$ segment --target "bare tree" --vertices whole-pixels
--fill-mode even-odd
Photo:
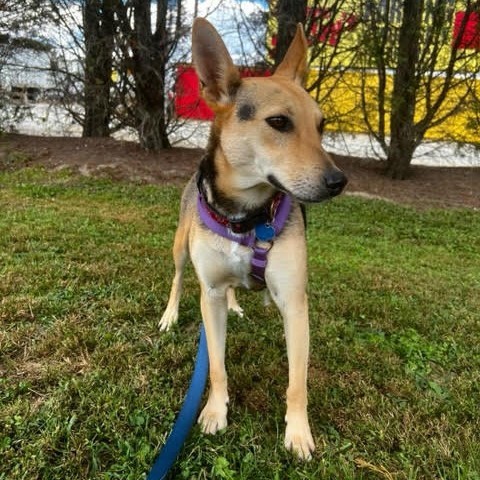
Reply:
[[[85,114],[83,126],[83,136],[87,137],[96,136],[108,136],[110,132],[110,124],[112,107],[110,97],[112,82],[112,68],[115,30],[114,11],[114,0],[86,0],[83,10],[83,19],[85,50],[85,67],[84,96]]]
[[[478,52],[461,46],[469,15],[479,8],[479,3],[469,0],[462,2],[465,14],[453,40],[451,36],[454,19],[456,3],[440,0],[385,0],[379,9],[378,1],[365,0],[363,7],[363,38],[361,43],[364,72],[361,96],[364,119],[369,131],[378,142],[386,156],[387,173],[391,178],[406,178],[415,150],[424,139],[428,130],[446,121],[462,107],[468,96],[478,70]],[[370,68],[376,69],[378,80],[373,88],[367,80]],[[448,94],[453,88],[462,92],[454,102],[451,95],[447,104]],[[390,91],[388,84],[390,72],[393,72],[393,85]],[[372,97],[376,99],[373,105],[369,101]],[[458,88],[462,84],[466,86],[462,90]]]
[[[173,76],[174,63],[172,59],[180,39],[189,30],[183,25],[182,2],[178,0],[174,4],[167,0],[134,0],[126,2],[122,0],[49,0],[56,22],[63,32],[57,46],[58,56],[55,73],[65,106],[74,119],[83,126],[83,136],[106,136],[118,130],[128,128],[137,132],[140,143],[145,148],[154,150],[170,147],[168,136],[172,129],[172,121],[168,89]]]
[[[357,55],[358,47],[351,34],[357,30],[360,18],[357,12],[358,1],[353,0],[314,0],[309,2],[305,24],[305,29],[310,46],[309,52],[310,56],[309,60],[311,69],[307,85],[307,90],[312,93],[321,106],[328,104],[327,122],[334,121],[339,127],[345,125],[348,129],[349,123],[349,115],[337,108],[334,102],[329,101],[333,92],[344,79],[344,74],[348,72],[354,67]]]
[[[289,46],[295,34],[296,26],[299,23],[305,24],[307,5],[307,0],[278,0],[275,7],[274,14],[277,21],[277,28],[276,47],[274,53],[274,58],[275,66],[279,65],[284,57]]]
[[[89,131],[93,133],[93,129],[86,127],[86,111],[94,112],[95,108],[85,106],[86,98],[96,101],[92,94],[85,96],[87,78],[86,65],[86,47],[90,40],[86,40],[84,28],[85,12],[85,0],[47,0],[52,18],[52,35],[55,46],[55,60],[52,65],[52,73],[54,78],[56,90],[56,101],[66,110],[73,121],[81,126],[85,136],[90,136]],[[92,67],[91,81],[93,82],[95,69]],[[103,132],[97,132],[98,136],[103,136]],[[94,65],[94,60],[88,62]],[[96,76],[102,77],[98,72]],[[94,49],[90,49],[91,55]]]
[[[148,0],[133,0],[130,5],[121,1],[117,1],[116,9],[119,19],[121,50],[125,67],[123,73],[131,76],[134,96],[132,99],[137,128],[141,145],[148,149],[156,150],[169,147],[168,130],[168,98],[166,90],[167,74],[167,66],[178,40],[184,32],[181,20],[182,12],[182,2],[178,0],[174,13],[169,9],[169,0],[158,0],[153,4],[156,8],[154,19],[152,16],[152,2]],[[131,109],[131,104],[125,107]]]

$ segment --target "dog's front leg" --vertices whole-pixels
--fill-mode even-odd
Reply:
[[[286,280],[279,283],[274,290],[273,298],[282,315],[284,322],[289,368],[289,383],[287,391],[287,400],[285,445],[287,449],[292,450],[302,459],[310,459],[315,447],[309,424],[307,410],[307,374],[309,350],[309,336],[308,301],[304,288],[299,288]]]
[[[188,238],[189,224],[185,216],[180,219],[180,223],[175,234],[175,237],[173,249],[173,255],[175,267],[175,276],[171,288],[168,303],[165,311],[159,323],[160,330],[163,331],[169,330],[171,326],[177,322],[180,298],[182,288],[184,269],[188,254]]]
[[[207,402],[203,410],[200,415],[199,420],[203,432],[213,434],[227,426],[227,405],[228,401],[227,382],[227,377],[225,367],[225,352],[227,309],[227,293],[226,288],[214,288],[202,285],[201,298],[201,309],[206,332],[209,358],[210,376],[210,390]]]

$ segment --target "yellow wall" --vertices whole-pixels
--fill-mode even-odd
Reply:
[[[375,72],[364,74],[355,71],[343,72],[341,77],[330,76],[325,81],[326,90],[333,84],[337,82],[331,93],[325,100],[320,102],[321,107],[329,121],[328,130],[358,133],[367,133],[367,127],[363,115],[361,105],[361,88],[363,75],[366,88],[365,98],[370,120],[374,128],[378,123],[377,111],[378,107],[377,94],[378,76]],[[434,140],[446,140],[473,143],[480,143],[480,126],[478,122],[479,111],[475,113],[471,107],[474,100],[470,99],[463,102],[459,110],[442,124],[427,131],[426,138]],[[465,94],[465,84],[452,88],[449,92],[447,98],[439,112],[440,117],[458,103],[458,98]],[[425,110],[425,102],[418,102],[416,112],[416,121],[423,117]],[[387,78],[386,94],[387,99],[391,92],[393,84],[392,75]],[[307,83],[313,82],[317,75],[316,70],[311,69]],[[480,80],[476,81],[476,96],[480,98]],[[390,119],[387,111],[385,120],[388,133]],[[436,82],[439,87],[442,81],[440,77]]]

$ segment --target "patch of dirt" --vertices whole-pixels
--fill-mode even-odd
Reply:
[[[104,177],[125,181],[160,184],[170,183],[181,184],[185,182],[197,167],[202,154],[201,149],[175,148],[158,152],[147,152],[134,142],[120,141],[108,138],[41,137],[13,134],[0,135],[0,169],[14,169],[29,165],[41,165],[51,169],[71,168],[84,175]],[[395,181],[383,176],[381,163],[375,160],[344,156],[334,155],[336,164],[345,172],[349,179],[347,193],[369,198],[380,198],[421,208],[432,207],[457,207],[480,208],[480,167],[435,167],[413,166],[409,178],[402,181]]]

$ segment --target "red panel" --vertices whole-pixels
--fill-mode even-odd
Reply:
[[[460,39],[458,44],[458,48],[465,49],[473,49],[480,50],[480,12],[471,12],[468,14],[465,12],[456,12],[454,23],[453,38],[454,38],[453,43],[455,44],[463,29],[463,34]]]
[[[211,120],[214,116],[213,112],[207,105],[204,100],[200,98],[199,80],[193,67],[189,65],[179,65],[177,68],[177,73],[175,93],[175,109],[178,117],[201,120]]]
[[[184,118],[199,120],[213,120],[214,114],[200,95],[199,81],[194,68],[192,65],[177,65],[175,93],[175,109],[177,116]],[[269,71],[243,67],[239,69],[242,77],[263,76],[271,75]]]
[[[310,44],[317,42],[327,43],[332,46],[336,46],[339,42],[340,36],[349,31],[354,30],[359,21],[356,15],[350,13],[342,12],[338,19],[332,22],[332,13],[329,9],[319,8],[308,8],[307,10],[307,14],[311,19],[311,27],[308,36]]]

